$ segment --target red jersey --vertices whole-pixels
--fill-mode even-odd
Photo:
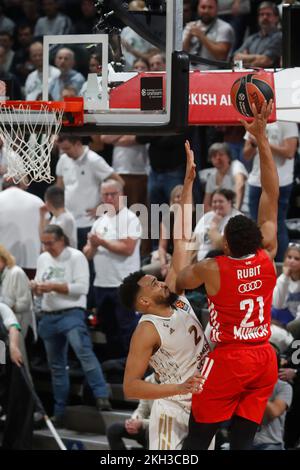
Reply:
[[[215,258],[219,268],[220,276],[220,290],[215,296],[208,296],[211,330],[211,341],[216,342],[238,344],[249,344],[267,342],[271,334],[270,327],[273,290],[276,284],[276,274],[274,266],[267,253],[261,249],[257,253],[246,258],[236,259],[225,256],[219,256]]]

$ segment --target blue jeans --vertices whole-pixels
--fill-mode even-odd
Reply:
[[[289,243],[289,238],[287,228],[285,222],[287,215],[289,204],[290,197],[292,189],[292,184],[288,185],[279,187],[280,191],[278,203],[278,230],[277,237],[278,245],[277,254],[275,260],[278,262],[282,262],[284,258],[284,255]],[[259,202],[260,197],[261,193],[261,187],[258,187],[249,185],[249,207],[250,215],[253,220],[257,221]]]
[[[39,334],[43,340],[45,347],[48,361],[51,372],[54,397],[54,414],[57,416],[64,414],[69,392],[68,355],[69,343],[81,364],[83,371],[95,397],[108,397],[109,394],[106,382],[103,375],[102,369],[93,351],[93,348],[87,327],[85,323],[84,312],[82,309],[75,308],[67,312],[55,315],[44,314],[39,323]]]
[[[148,180],[148,186],[149,198],[150,204],[162,204],[164,203],[169,204],[170,200],[170,195],[172,190],[176,185],[183,184],[185,172],[185,169],[181,167],[175,170],[163,172],[158,172],[151,170]]]
[[[107,340],[109,351],[109,355],[112,357],[126,357],[128,353],[131,337],[136,327],[140,317],[133,311],[123,307],[119,299],[117,288],[97,287],[95,285],[94,289],[98,316]]]

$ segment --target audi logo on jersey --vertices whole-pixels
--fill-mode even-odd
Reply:
[[[261,280],[257,280],[248,283],[242,284],[239,285],[238,290],[239,293],[244,293],[252,291],[259,289],[262,285],[262,281]]]

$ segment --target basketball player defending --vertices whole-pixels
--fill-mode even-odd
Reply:
[[[141,271],[132,274],[125,278],[120,288],[121,299],[125,306],[133,308],[143,314],[139,323],[132,337],[126,367],[124,381],[124,394],[130,398],[155,400],[151,412],[149,430],[149,446],[151,450],[164,449],[180,449],[187,434],[191,404],[191,392],[200,392],[204,380],[197,371],[205,360],[209,347],[201,326],[186,297],[175,294],[176,274],[190,263],[190,256],[186,246],[190,238],[191,231],[192,188],[195,175],[195,167],[193,154],[187,141],[186,145],[187,161],[186,172],[181,202],[181,210],[176,211],[174,226],[174,250],[171,267],[165,282],[159,282],[154,276],[146,275]],[[159,384],[146,383],[143,378],[149,365],[155,370]]]
[[[225,255],[203,261],[184,269],[177,278],[177,287],[193,289],[204,283],[208,298],[210,317],[211,339],[216,345],[215,349],[209,353],[209,358],[213,361],[201,395],[193,395],[188,437],[186,438],[183,448],[195,450],[207,449],[212,437],[220,427],[220,423],[231,419],[230,449],[250,449],[257,427],[261,423],[267,403],[277,379],[277,365],[274,349],[269,345],[272,295],[277,280],[273,261],[277,247],[277,216],[279,188],[277,172],[265,131],[267,119],[272,109],[272,103],[264,103],[260,115],[253,106],[254,120],[250,123],[242,121],[246,129],[256,138],[260,157],[262,193],[259,206],[258,225],[242,214],[232,218],[225,227],[223,245]]]

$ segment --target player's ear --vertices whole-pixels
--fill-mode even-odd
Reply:
[[[222,241],[223,246],[223,250],[226,255],[227,255],[231,252],[230,251],[227,240],[226,239],[225,235],[223,235],[223,243]]]
[[[148,307],[149,307],[150,304],[149,297],[145,296],[140,296],[138,300],[139,303],[142,308],[144,309]]]

